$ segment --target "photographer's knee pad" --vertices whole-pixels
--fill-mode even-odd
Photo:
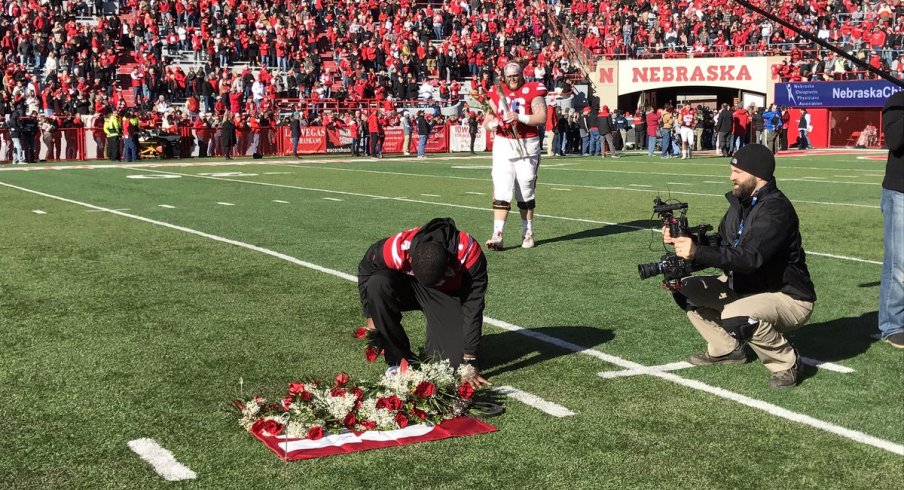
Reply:
[[[495,200],[493,202],[493,209],[507,210],[511,210],[511,205],[509,201]]]
[[[536,200],[532,199],[531,200],[524,202],[518,201],[517,205],[519,209],[530,210],[535,209],[535,201]]]
[[[753,334],[760,325],[760,321],[754,318],[743,316],[730,318],[722,320],[722,327],[732,337],[740,341],[745,341],[751,338]]]

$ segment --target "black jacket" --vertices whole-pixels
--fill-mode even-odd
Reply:
[[[221,127],[221,144],[224,146],[234,146],[236,143],[236,129],[232,119],[228,119],[224,121]]]
[[[367,283],[371,276],[380,271],[396,271],[416,281],[410,273],[410,259],[409,252],[423,242],[434,241],[443,243],[450,256],[456,258],[450,262],[453,266],[452,273],[437,289],[460,300],[463,318],[464,354],[477,354],[482,333],[483,314],[488,283],[487,262],[478,242],[471,235],[459,231],[451,218],[437,218],[418,228],[404,231],[375,243],[367,250],[358,267],[358,288],[364,316],[370,316],[370,299],[367,295]],[[398,257],[398,263],[387,263],[387,257]],[[404,244],[404,240],[411,240],[409,245]],[[469,243],[460,243],[464,239]]]
[[[791,201],[778,189],[774,180],[765,185],[757,194],[755,201],[749,198],[741,202],[730,193],[725,195],[731,205],[719,225],[718,238],[721,243],[717,246],[698,246],[694,262],[709,267],[716,267],[732,274],[734,289],[740,296],[766,292],[782,292],[797,300],[816,301],[816,294],[805,261],[805,254],[799,229],[799,220]],[[742,217],[744,217],[744,229],[739,238],[738,232]]]
[[[904,192],[904,91],[900,91],[890,96],[883,109],[883,126],[889,151],[887,160],[885,177],[883,181],[883,188],[900,192]]]
[[[428,122],[424,116],[418,116],[416,120],[416,127],[418,135],[421,136],[429,135],[432,128],[432,125]]]
[[[722,110],[719,114],[715,124],[715,128],[717,132],[728,133],[732,132],[732,126],[733,120],[732,115],[732,111],[725,109],[727,110]]]

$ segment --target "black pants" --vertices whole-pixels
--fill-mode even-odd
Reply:
[[[422,360],[448,359],[454,368],[462,362],[464,337],[463,328],[463,318],[460,299],[435,289],[424,287],[411,276],[395,271],[381,271],[369,277],[365,286],[370,310],[368,313],[384,340],[385,358],[389,365],[398,365],[404,359],[413,360],[415,357],[411,350],[410,341],[402,325],[402,312],[418,310],[422,311],[426,318],[426,340]]]
[[[37,163],[39,155],[35,144],[36,135],[31,133],[22,133],[20,137],[20,142],[22,146],[25,161],[29,163]]]
[[[719,149],[722,155],[728,155],[731,151],[732,144],[733,138],[730,132],[721,131],[718,133],[719,143],[721,146]]]
[[[198,139],[198,146],[199,152],[198,157],[201,158],[207,157],[207,151],[209,143],[208,140],[203,140],[199,138]]]
[[[470,151],[471,153],[475,153],[475,143],[477,135],[477,133],[471,133],[470,136]]]
[[[354,138],[352,139],[351,148],[354,156],[359,156],[360,154],[359,150],[360,144],[360,138]]]
[[[379,156],[379,133],[371,132],[369,135],[369,153],[371,157]]]
[[[108,159],[111,161],[120,161],[120,136],[107,136],[107,147]]]

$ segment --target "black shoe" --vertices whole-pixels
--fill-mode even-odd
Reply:
[[[897,332],[887,337],[883,340],[888,343],[895,347],[895,348],[904,349],[904,332]]]
[[[773,373],[769,380],[768,385],[770,388],[779,389],[786,389],[795,387],[798,382],[800,371],[800,362],[799,355],[795,363],[790,369]]]
[[[747,361],[747,357],[742,346],[739,345],[735,350],[723,356],[712,356],[706,351],[690,356],[687,360],[690,364],[699,366],[723,364],[745,364]]]

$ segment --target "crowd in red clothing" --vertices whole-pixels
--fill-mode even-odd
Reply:
[[[595,0],[572,0],[569,6],[558,5],[558,15],[588,49],[599,55],[616,59],[670,56],[737,56],[771,54],[786,54],[794,47],[807,51],[815,50],[815,45],[791,29],[771,21],[730,0],[625,0],[618,2]],[[752,0],[751,3],[768,11],[817,37],[849,51],[864,49],[878,52],[888,65],[901,49],[904,30],[904,6],[893,0]]]

